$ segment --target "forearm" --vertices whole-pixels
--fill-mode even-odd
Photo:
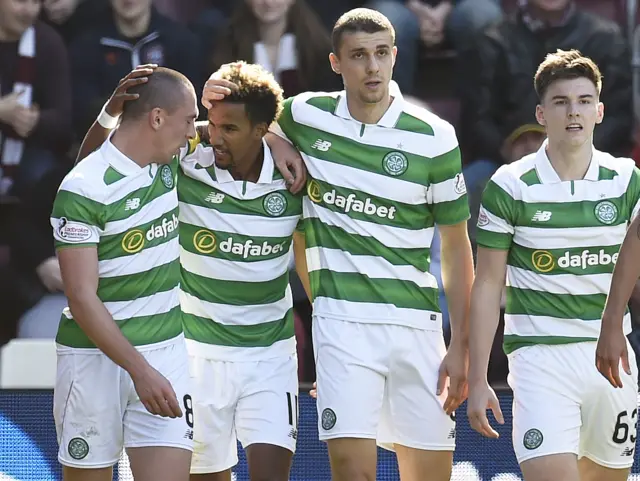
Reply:
[[[607,326],[612,327],[622,327],[622,322],[625,311],[633,290],[640,275],[640,264],[637,259],[640,258],[640,218],[636,218],[628,230],[617,259],[603,316],[603,328]]]
[[[472,251],[468,237],[464,240],[452,245],[442,242],[441,250],[442,281],[448,304],[451,329],[451,342],[462,342],[466,344],[469,338],[469,310],[474,274]]]
[[[473,287],[472,294],[470,317],[470,337],[471,341],[469,347],[469,382],[486,381],[489,361],[495,335],[499,323],[501,294],[502,290],[501,284],[476,281]]]
[[[133,376],[142,371],[147,365],[146,360],[124,336],[104,305],[94,293],[76,297],[69,297],[69,307],[75,320],[85,333],[106,356]]]
[[[306,259],[306,248],[304,234],[300,233],[296,233],[294,236],[294,258],[296,271],[306,293],[309,300],[312,301],[312,297],[308,269]]]

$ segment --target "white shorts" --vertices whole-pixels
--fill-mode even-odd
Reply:
[[[637,367],[633,349],[628,345],[629,360],[632,371],[631,377],[620,368],[621,377],[624,387],[620,389],[613,388],[597,370],[595,364],[596,341],[559,345],[537,345],[520,348],[509,355],[509,373],[508,381],[514,393],[513,410],[513,443],[518,463],[537,457],[565,453],[575,453],[579,458],[586,457],[605,467],[619,469],[631,467],[634,460],[638,398],[637,393]]]
[[[113,466],[120,458],[123,447],[129,448],[154,446],[173,447],[192,450],[193,440],[193,417],[187,352],[183,335],[174,339],[138,348],[146,360],[170,381],[183,411],[183,417],[172,419],[150,414],[139,399],[129,374],[97,349],[74,349],[58,345],[56,384],[54,390],[54,416],[59,446],[58,462],[66,466],[81,468],[99,468]]]
[[[442,333],[389,324],[369,324],[336,320],[315,316],[313,322],[313,342],[315,351],[318,393],[318,428],[320,440],[339,438],[356,438],[375,439],[382,448],[393,450],[393,444],[434,451],[455,449],[455,417],[447,415],[442,408],[447,391],[436,397],[438,371],[446,350]]]
[[[234,466],[238,463],[237,446],[238,440],[246,450],[249,445],[258,443],[279,446],[295,453],[298,424],[298,368],[296,354],[263,361],[249,361],[245,362],[212,360],[198,356],[190,356],[190,367],[194,389],[194,414],[197,421],[194,437],[194,450],[191,466],[191,474],[218,473]]]

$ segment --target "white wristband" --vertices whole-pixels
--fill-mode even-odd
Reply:
[[[119,120],[119,116],[115,117],[111,115],[106,112],[106,104],[104,105],[97,119],[97,121],[103,128],[108,129],[113,129],[117,127]]]

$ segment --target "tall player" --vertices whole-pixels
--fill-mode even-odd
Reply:
[[[471,306],[470,387],[468,414],[472,427],[485,436],[498,437],[487,421],[487,407],[503,422],[498,400],[487,382],[487,369],[490,350],[498,322],[500,299],[506,278],[505,349],[509,358],[509,383],[513,391],[513,446],[526,481],[562,480],[567,481],[626,481],[634,458],[637,409],[637,371],[634,359],[630,371],[623,373],[624,387],[615,390],[595,369],[594,360],[604,306],[618,252],[628,226],[640,208],[640,173],[631,159],[618,159],[593,148],[593,130],[603,120],[604,108],[599,98],[603,80],[597,65],[574,50],[550,54],[538,68],[534,83],[540,102],[535,111],[538,122],[546,128],[548,138],[538,152],[497,170],[485,189],[478,221],[478,259]],[[624,333],[631,331],[629,314],[624,315]]]
[[[399,91],[390,95],[389,86],[396,54],[394,29],[384,15],[368,9],[356,9],[343,14],[333,29],[332,69],[343,77],[345,91],[330,93],[306,93],[287,100],[276,130],[301,151],[310,175],[304,207],[306,241],[314,314],[313,335],[317,366],[319,437],[327,442],[334,481],[376,480],[376,442],[396,452],[403,481],[422,480],[426,471],[434,481],[450,480],[455,439],[454,409],[466,398],[467,320],[474,266],[466,226],[469,212],[457,140],[452,126],[433,114],[404,101]],[[441,231],[443,280],[451,311],[452,339],[448,353],[444,345],[436,279],[429,273],[429,251],[436,223]],[[214,78],[209,80],[203,103],[232,92],[233,85]],[[452,378],[447,391],[446,377]]]
[[[179,301],[178,197],[175,186],[177,163],[171,163],[172,155],[196,134],[194,124],[198,112],[195,92],[191,84],[183,75],[168,69],[158,69],[150,80],[139,87],[137,101],[124,111],[120,128],[102,147],[73,169],[62,182],[53,207],[52,223],[65,291],[70,306],[63,313],[57,336],[57,377],[54,392],[54,414],[60,447],[58,457],[64,468],[64,481],[111,481],[112,467],[119,459],[124,446],[127,450],[135,480],[184,481],[188,479],[192,448],[193,418],[188,412],[191,404],[188,359],[182,328]]]

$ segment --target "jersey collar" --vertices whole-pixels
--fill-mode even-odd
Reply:
[[[136,175],[146,168],[139,165],[120,151],[116,147],[111,140],[115,130],[109,134],[109,135],[106,141],[101,145],[101,151],[105,158],[114,169],[123,175]]]
[[[266,142],[263,137],[262,141],[264,149],[264,156],[262,168],[258,179],[257,184],[268,184],[273,182],[274,168],[274,161],[270,150]],[[235,180],[228,170],[220,169],[216,166],[214,161],[214,166],[216,179],[220,184],[234,182]]]
[[[389,84],[389,92],[393,99],[391,104],[383,116],[376,125],[383,127],[392,128],[394,127],[403,111],[404,104],[404,100],[396,81],[391,81]],[[361,123],[352,117],[348,108],[346,91],[342,91],[339,95],[338,99],[338,103],[336,107],[335,114],[339,117]]]
[[[548,144],[548,139],[546,139],[536,154],[535,162],[535,166],[538,177],[543,184],[550,184],[562,182],[552,165],[548,157],[546,149]],[[592,154],[592,158],[588,169],[583,179],[583,180],[596,181],[599,179],[599,172],[598,151],[593,147]]]

